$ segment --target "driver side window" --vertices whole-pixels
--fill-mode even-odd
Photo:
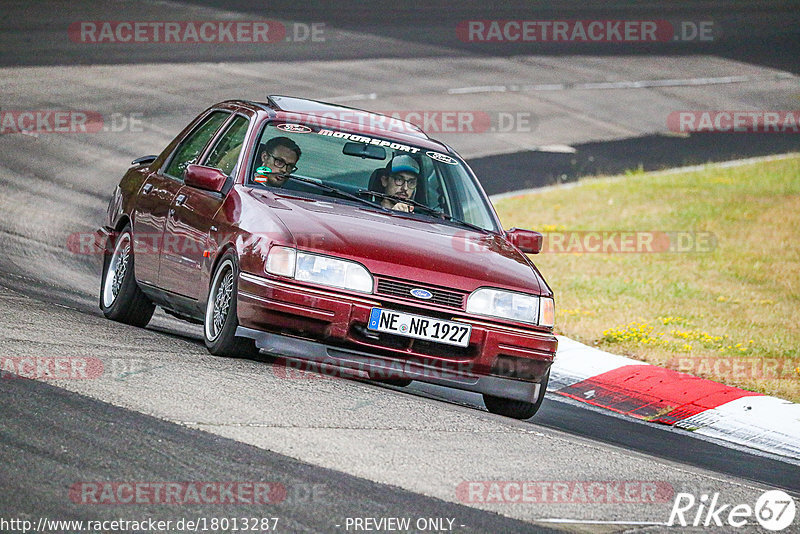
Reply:
[[[187,166],[196,163],[202,151],[219,128],[225,121],[231,113],[219,111],[215,111],[210,114],[200,125],[181,142],[171,160],[164,173],[169,176],[177,179],[182,180]]]
[[[237,115],[211,151],[205,163],[206,166],[217,168],[230,177],[236,165],[249,125],[248,119],[242,116]]]

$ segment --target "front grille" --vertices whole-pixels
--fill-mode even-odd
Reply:
[[[425,302],[447,307],[461,309],[463,308],[464,294],[417,284],[382,278],[378,280],[377,290],[377,294],[397,297],[420,303]],[[412,296],[411,289],[423,289],[429,291],[433,296],[429,299],[420,299]]]

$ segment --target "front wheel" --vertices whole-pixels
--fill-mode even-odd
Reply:
[[[545,396],[547,385],[549,381],[549,370],[542,379],[539,393],[536,400],[533,403],[483,394],[484,403],[489,412],[508,417],[524,420],[533,417],[537,412],[541,406]]]
[[[143,327],[148,324],[155,310],[155,305],[146,297],[137,284],[134,274],[134,256],[132,232],[128,224],[118,236],[112,254],[105,260],[101,284],[100,307],[105,317],[112,320],[135,326]]]
[[[219,356],[245,356],[257,354],[258,350],[253,340],[236,337],[235,333],[238,326],[237,309],[236,310],[238,272],[235,255],[227,252],[221,259],[213,275],[209,290],[204,323],[204,339],[206,346],[210,353]]]

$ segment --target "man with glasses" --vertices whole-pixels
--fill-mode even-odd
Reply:
[[[262,166],[256,169],[254,180],[256,182],[275,187],[282,187],[288,179],[286,175],[290,174],[297,169],[296,165],[301,155],[301,149],[293,140],[287,137],[275,137],[262,144],[259,150]]]
[[[419,165],[415,159],[408,155],[401,155],[394,157],[388,170],[388,175],[381,176],[381,183],[386,194],[402,198],[413,199],[416,191],[420,173]],[[397,202],[391,199],[383,199],[381,203],[383,207],[398,211],[413,212],[413,205],[402,202]]]

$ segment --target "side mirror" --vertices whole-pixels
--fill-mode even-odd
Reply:
[[[537,254],[541,251],[543,243],[543,236],[541,233],[529,230],[513,228],[506,232],[506,236],[511,243],[524,253]]]
[[[214,168],[193,164],[187,166],[184,176],[184,182],[186,185],[213,192],[221,192],[228,178],[221,170]]]
[[[156,155],[146,155],[148,156],[143,156],[136,159],[131,162],[131,165],[135,166],[144,165],[148,165],[154,161],[159,157]]]

